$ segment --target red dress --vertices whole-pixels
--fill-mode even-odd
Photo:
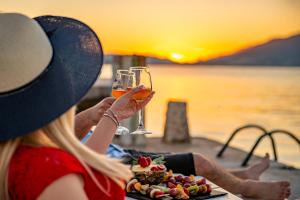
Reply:
[[[65,175],[73,173],[81,175],[83,177],[84,185],[84,190],[89,199],[94,200],[109,200],[107,199],[120,200],[125,198],[125,191],[110,179],[93,169],[93,171],[100,184],[105,188],[109,188],[107,184],[110,184],[110,197],[108,196],[99,189],[92,180],[84,168],[74,156],[60,149],[49,147],[33,147],[25,145],[20,145],[13,156],[9,166],[8,183],[9,193],[12,200],[29,200],[36,199],[43,191],[46,187],[59,178]]]

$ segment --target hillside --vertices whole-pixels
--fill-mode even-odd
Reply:
[[[213,59],[209,60],[205,62],[200,62],[197,64],[221,65],[259,65],[282,66],[300,66],[300,34],[284,39],[275,39],[263,44],[253,47],[245,49],[231,55],[226,56]]]

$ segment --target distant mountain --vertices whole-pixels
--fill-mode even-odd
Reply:
[[[162,59],[154,57],[147,57],[147,63],[152,64],[179,64],[177,63],[173,62],[167,59]]]
[[[278,66],[300,66],[300,34],[284,39],[275,39],[260,45],[241,50],[233,54],[212,59],[206,61],[202,61],[194,64],[211,65],[255,65]],[[179,64],[166,59],[162,59],[154,57],[147,57],[147,64]],[[105,55],[104,63],[112,63],[113,57],[118,55]]]
[[[162,59],[154,57],[148,57],[150,56],[146,57],[146,60],[148,64],[178,64],[171,61],[166,59]],[[119,56],[115,54],[114,55],[110,54],[106,55],[104,57],[104,63],[109,64],[111,64],[113,61],[113,57],[115,56]]]
[[[258,65],[281,66],[300,66],[300,34],[284,39],[275,39],[263,44],[253,47],[245,49],[231,55],[220,57],[203,62],[196,63],[198,64],[221,65]]]

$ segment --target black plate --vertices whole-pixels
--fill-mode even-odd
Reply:
[[[209,194],[193,197],[190,198],[190,200],[200,200],[213,198],[223,196],[227,194],[226,192],[222,192],[214,190],[211,190],[213,191]],[[134,198],[140,200],[153,200],[150,197],[142,195],[143,194],[135,193],[127,193],[126,195],[129,197]]]

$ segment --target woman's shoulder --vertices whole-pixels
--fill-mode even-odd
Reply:
[[[60,171],[69,169],[82,171],[84,169],[76,158],[71,154],[61,149],[52,147],[36,147],[25,145],[20,145],[15,152],[11,160],[10,169],[15,170],[21,170],[25,168],[28,170],[32,171],[35,167],[40,169],[43,168],[43,170],[50,169],[52,170],[58,168],[56,169]]]
[[[76,158],[67,152],[61,149],[50,147],[33,147],[25,145],[20,145],[17,149],[12,158],[10,162],[8,175],[9,191],[13,198],[11,199],[33,199],[37,198],[40,193],[50,184],[55,180],[65,175],[72,173],[80,174],[84,174],[85,170]]]

